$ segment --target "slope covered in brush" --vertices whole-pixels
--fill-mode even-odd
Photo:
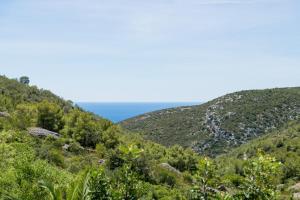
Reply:
[[[25,199],[32,200],[51,199],[54,195],[56,199],[70,198],[69,194],[76,199],[90,198],[95,199],[137,199],[143,197],[149,199],[155,198],[159,199],[164,198],[174,199],[178,197],[182,197],[191,186],[191,182],[184,180],[182,173],[186,172],[189,177],[197,168],[198,156],[192,151],[177,147],[169,149],[154,143],[144,140],[136,135],[126,135],[120,127],[107,120],[93,114],[86,112],[52,93],[13,79],[0,76],[0,193],[0,199]],[[95,191],[94,193],[90,192],[83,197],[83,191],[78,191],[84,187],[86,191]]]
[[[275,176],[282,181],[281,190],[286,191],[291,190],[295,192],[300,192],[300,188],[296,189],[289,189],[288,186],[294,185],[300,182],[300,120],[288,123],[278,130],[274,131],[240,146],[229,153],[219,156],[216,160],[220,165],[220,174],[226,174],[226,178],[228,178],[232,183],[239,184],[239,181],[244,175],[243,169],[247,160],[252,158],[256,156],[258,150],[270,155],[282,163],[282,171]],[[286,197],[282,199],[288,199],[288,195]]]
[[[162,144],[168,146],[179,144],[185,147],[191,147],[199,153],[206,153],[210,155],[216,155],[228,151],[230,148],[238,146],[271,130],[278,128],[289,121],[299,118],[300,114],[300,88],[276,88],[278,89],[255,90],[238,92],[226,95],[199,106],[182,107],[170,109],[149,113],[126,120],[120,123],[123,127],[131,131],[140,132],[146,136],[146,138]]]
[[[287,182],[297,176],[293,175],[285,179],[274,175],[282,171],[280,163],[269,156],[260,154],[246,161],[244,167],[240,168],[240,172],[244,172],[243,176],[236,176],[229,171],[221,171],[227,166],[219,166],[222,162],[200,156],[190,149],[185,149],[177,145],[168,148],[150,141],[145,140],[136,134],[127,134],[123,129],[107,120],[84,111],[79,108],[49,92],[30,86],[24,82],[20,82],[1,77],[0,88],[1,92],[0,103],[0,199],[44,200],[55,199],[59,200],[72,199],[109,199],[113,200],[136,199],[152,200],[157,199],[171,200],[222,199],[246,199],[249,195],[258,200],[266,196],[274,200],[277,196],[277,184]],[[259,170],[254,167],[258,163],[265,166]],[[253,182],[248,181],[253,175],[257,177]],[[238,158],[237,158],[237,162],[245,162]]]

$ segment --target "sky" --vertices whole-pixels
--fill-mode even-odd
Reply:
[[[41,0],[0,0],[0,74],[13,78],[25,75],[29,76],[32,84],[52,91],[65,99],[90,102],[203,102],[228,93],[240,90],[300,86],[300,0],[294,0]]]

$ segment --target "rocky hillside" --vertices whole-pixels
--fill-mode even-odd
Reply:
[[[149,139],[167,146],[179,144],[185,147],[191,147],[198,152],[213,155],[227,152],[230,148],[238,146],[269,131],[280,127],[288,121],[298,119],[300,115],[300,87],[295,88],[281,88],[262,90],[241,91],[223,96],[199,106],[182,107],[163,110],[142,115],[121,122],[122,126],[129,130],[143,133]]]
[[[222,155],[216,158],[216,162],[220,164],[220,174],[227,174],[227,176],[237,180],[239,176],[243,176],[242,171],[243,165],[245,164],[245,160],[252,159],[250,158],[255,157],[258,150],[270,155],[282,163],[282,174],[277,176],[282,176],[282,180],[284,180],[281,185],[279,185],[282,191],[285,190],[283,197],[280,199],[291,199],[288,193],[294,193],[293,196],[295,197],[300,195],[300,155],[300,120],[296,121],[293,121],[285,125],[281,128],[273,132],[265,134],[264,136],[260,137],[240,146],[240,147],[233,149],[230,153]],[[298,199],[297,197],[292,199]],[[235,180],[230,180],[233,182]]]

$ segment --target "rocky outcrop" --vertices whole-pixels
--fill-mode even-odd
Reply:
[[[282,124],[291,120],[295,120],[299,119],[300,113],[299,103],[295,102],[290,105],[284,104],[276,104],[272,107],[264,106],[264,112],[256,106],[264,102],[259,99],[260,96],[254,97],[250,97],[246,95],[238,94],[229,94],[212,101],[210,106],[206,110],[205,115],[203,118],[205,127],[210,135],[210,140],[201,143],[197,143],[193,148],[198,152],[202,152],[213,147],[217,143],[221,142],[226,146],[232,146],[230,147],[238,146],[245,143],[251,139],[278,128]],[[245,111],[250,104],[252,109],[259,109],[255,112],[249,111]],[[228,123],[232,123],[235,128],[228,128]],[[250,121],[248,118],[252,117]],[[250,114],[254,114],[251,117]]]
[[[290,191],[299,192],[300,192],[300,182],[294,185],[289,188]]]
[[[300,193],[294,193],[293,196],[293,200],[300,200]]]
[[[167,163],[161,163],[159,166],[165,169],[178,175],[182,174],[181,173],[181,172]]]
[[[62,147],[63,150],[68,151],[70,147],[70,145],[68,144],[64,144]]]
[[[44,137],[51,136],[55,138],[57,138],[61,136],[58,133],[47,130],[42,128],[36,127],[31,127],[33,128],[29,128],[28,131],[29,134],[36,137]]]
[[[207,142],[200,146],[199,150],[202,151],[212,146],[214,142],[217,142],[221,140],[226,142],[231,145],[236,145],[238,142],[236,138],[235,137],[235,133],[228,131],[225,130],[221,128],[222,121],[222,117],[218,114],[217,110],[222,110],[224,109],[222,105],[225,102],[233,102],[242,98],[242,95],[232,95],[234,96],[224,97],[219,99],[206,110],[205,119],[204,119],[206,127],[213,137],[213,139]],[[227,112],[227,113],[224,117],[229,117],[236,114],[233,112]]]
[[[10,117],[10,114],[7,112],[0,112],[0,117],[6,117],[4,118]]]
[[[293,192],[293,199],[296,200],[300,200],[300,182],[288,188],[288,189],[292,194]]]

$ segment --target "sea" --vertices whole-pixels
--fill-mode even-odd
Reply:
[[[102,103],[81,102],[77,102],[76,104],[85,110],[110,120],[116,123],[139,115],[158,110],[176,107],[185,106],[198,105],[201,103],[193,102],[168,102],[136,103],[137,102],[132,103],[128,102],[120,103],[106,103],[100,102]]]

